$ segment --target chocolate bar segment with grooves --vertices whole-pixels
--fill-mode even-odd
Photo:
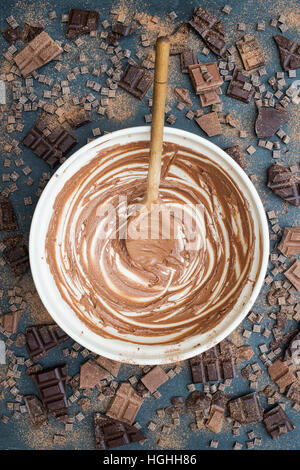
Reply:
[[[241,57],[245,70],[249,71],[265,65],[266,64],[261,47],[254,35],[247,34],[241,39],[236,42],[236,45]]]
[[[189,71],[189,66],[194,65],[199,63],[196,52],[193,50],[188,50],[183,52],[182,51],[180,58],[181,69],[182,73],[188,73]]]
[[[263,423],[268,433],[272,439],[275,439],[286,433],[293,431],[295,427],[281,406],[279,404],[270,410],[264,413]]]
[[[233,75],[226,92],[227,96],[236,99],[245,103],[249,103],[253,96],[255,91],[253,86],[248,78],[237,68],[234,71]]]
[[[119,38],[126,37],[134,32],[136,30],[130,26],[118,22],[113,24],[112,23],[112,28],[111,32],[108,37],[107,42],[110,43],[115,43],[113,42],[119,39]]]
[[[278,48],[280,60],[281,65],[283,70],[287,71],[290,70],[294,70],[300,68],[300,45],[297,43],[281,35],[275,35],[274,38]]]
[[[8,198],[4,196],[0,196],[0,231],[13,231],[18,229],[17,224],[16,217],[14,211],[13,206],[11,202]]]
[[[283,234],[282,238],[278,246],[278,248],[285,256],[289,257],[293,255],[297,255],[300,250],[300,228],[294,227],[286,227]]]
[[[144,440],[145,436],[139,432],[137,428],[135,427],[107,417],[100,414],[99,412],[94,415],[94,429],[96,445],[96,450],[107,450],[126,445],[132,443]]]
[[[291,204],[296,206],[300,206],[300,182],[299,178],[295,177],[292,172],[281,164],[272,164],[268,169],[268,181],[267,186],[276,194]]]
[[[128,383],[121,383],[114,397],[111,402],[106,414],[111,418],[124,422],[131,425],[133,422],[143,402],[143,400]]]
[[[193,383],[204,383],[212,381],[217,381],[227,379],[231,379],[236,376],[237,370],[232,348],[229,342],[225,342],[223,341],[214,347],[203,353],[190,359],[190,365],[193,379]]]
[[[28,396],[24,396],[24,402],[28,412],[31,421],[33,425],[38,426],[46,423],[47,421],[47,413],[45,408],[39,399],[34,395],[26,395]]]
[[[59,164],[60,158],[64,156],[77,144],[77,140],[56,121],[51,117],[45,114],[40,117],[22,140],[22,144],[30,148],[37,156],[41,158],[52,168]]]
[[[14,55],[14,60],[18,67],[22,75],[25,77],[29,75],[33,72],[53,59],[63,52],[63,49],[44,31],[38,35],[25,47],[15,56]]]
[[[153,83],[153,75],[146,70],[141,67],[129,64],[128,64],[122,77],[119,83],[119,86],[134,96],[141,100],[142,100]]]
[[[62,418],[66,416],[67,412],[66,384],[67,378],[67,365],[59,366],[52,369],[45,370],[39,373],[30,375],[32,378],[38,391],[43,404],[48,412],[58,418]]]
[[[69,339],[69,336],[65,334],[63,330],[57,325],[44,325],[40,326],[35,326],[27,328],[26,333],[26,347],[29,355],[32,361],[37,361],[44,357],[50,350],[62,344]]]
[[[89,10],[74,9],[70,9],[67,27],[66,36],[69,38],[75,38],[80,35],[85,34],[97,29],[99,17],[99,13],[95,11]]]
[[[23,275],[29,267],[29,262],[28,249],[24,244],[22,240],[22,235],[15,236],[17,237],[12,236],[7,238],[2,242],[7,246],[3,252],[3,257],[6,262],[13,273],[17,277]]]
[[[250,424],[259,422],[263,420],[263,410],[258,396],[255,392],[240,397],[229,402],[229,410],[231,418],[237,421],[241,424]]]
[[[188,22],[200,35],[209,48],[217,55],[221,57],[224,57],[226,53],[226,41],[223,22],[214,15],[210,13],[202,7],[199,7],[195,9],[193,18]]]

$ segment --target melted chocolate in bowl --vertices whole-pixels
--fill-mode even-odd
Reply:
[[[164,143],[162,179],[160,189],[160,199],[174,213],[179,225],[180,238],[175,240],[173,250],[162,263],[151,266],[146,270],[132,261],[127,252],[125,242],[121,235],[125,218],[116,220],[116,238],[100,235],[101,229],[114,230],[114,209],[120,209],[119,215],[126,199],[131,210],[145,193],[149,153],[149,141],[139,141],[105,148],[67,180],[56,197],[45,241],[46,260],[60,295],[81,321],[102,338],[116,339],[120,342],[141,345],[167,345],[173,348],[181,342],[212,330],[227,317],[245,292],[244,287],[249,286],[244,304],[250,299],[249,283],[253,288],[262,270],[262,243],[257,236],[258,231],[243,191],[226,170],[210,157],[173,143]],[[189,223],[184,223],[179,216],[182,205],[191,207]],[[173,160],[174,149],[178,151]]]

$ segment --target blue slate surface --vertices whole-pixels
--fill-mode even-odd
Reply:
[[[281,71],[277,50],[271,35],[281,32],[269,26],[269,20],[283,14],[287,16],[289,29],[284,35],[299,42],[299,4],[297,0],[277,1],[270,0],[258,1],[226,1],[233,8],[229,16],[219,12],[226,2],[217,0],[208,2],[165,0],[115,2],[104,0],[98,2],[94,0],[36,1],[7,1],[0,3],[0,29],[6,28],[5,18],[13,14],[19,23],[25,20],[41,22],[54,39],[70,43],[64,36],[65,25],[60,22],[61,14],[67,13],[70,7],[97,9],[100,14],[100,22],[111,18],[109,13],[112,7],[119,7],[128,13],[143,12],[158,16],[165,23],[166,14],[175,10],[178,16],[173,25],[191,18],[194,7],[200,4],[224,20],[230,46],[242,34],[235,29],[238,22],[245,22],[247,33],[255,33],[262,45],[267,61],[267,76],[262,78],[264,82],[277,71]],[[300,416],[283,397],[281,401],[287,403],[287,413],[296,426],[296,430],[273,442],[261,424],[249,425],[242,428],[239,436],[234,437],[227,423],[221,434],[216,435],[205,429],[192,433],[187,424],[193,420],[190,415],[181,418],[181,424],[171,432],[164,447],[170,449],[207,449],[211,439],[219,440],[219,449],[231,449],[235,441],[244,443],[247,439],[246,431],[253,429],[256,435],[262,437],[261,449],[300,449]],[[63,425],[51,418],[49,426],[42,430],[33,430],[26,414],[17,421],[11,419],[7,425],[0,422],[0,449],[53,449],[52,436],[57,433],[64,433]],[[19,227],[27,240],[31,219],[37,199],[38,182],[43,172],[48,172],[50,168],[27,148],[22,147],[21,157],[32,169],[31,175],[35,182],[30,188],[25,183],[26,177],[12,164],[11,171],[17,170],[21,175],[17,182],[20,189],[10,196],[18,215]],[[75,150],[86,143],[88,137],[92,138],[91,129],[98,127],[104,132],[144,124],[144,115],[149,113],[148,101],[139,102],[120,89],[117,99],[121,109],[118,118],[109,120],[95,115],[92,123],[73,132],[79,142]],[[299,209],[292,206],[286,207],[281,199],[272,194],[266,187],[266,169],[272,162],[271,151],[259,148],[252,157],[246,157],[247,175],[257,174],[256,186],[267,211],[273,209],[279,212],[279,226],[284,227],[299,223]],[[148,431],[147,424],[154,419],[155,409],[170,405],[169,399],[175,395],[188,396],[186,385],[191,382],[189,367],[185,362],[182,373],[160,387],[161,399],[150,398],[146,400],[137,418],[148,439],[143,449],[156,449],[159,432]],[[223,135],[210,139],[223,148],[238,143],[244,148],[257,143],[253,128],[255,113],[255,104],[246,105],[223,95],[224,111],[232,113],[242,129],[247,131],[248,137],[242,140],[237,135],[237,130],[226,127]],[[92,407],[86,414],[85,420],[74,425],[74,432],[66,434],[67,442],[63,449],[94,449],[92,412],[104,409],[93,394]],[[291,121],[283,128],[291,137],[287,155],[283,153],[286,146],[282,145],[282,162],[288,167],[298,161],[299,128],[298,109],[296,105],[291,105]],[[2,144],[12,138],[21,139],[32,125],[37,117],[37,112],[24,113],[24,132],[5,135],[5,115],[0,116],[0,173],[7,173],[2,160],[7,157]],[[39,72],[60,80],[65,78],[69,68],[78,65],[79,50],[73,46],[70,54],[64,53],[62,72],[58,73],[54,68],[54,62],[47,65]],[[46,321],[42,305],[37,300],[25,309],[22,315],[18,331],[24,331],[26,326]],[[99,39],[84,37],[83,49],[87,56],[89,68],[100,65],[105,54],[99,49]],[[177,85],[191,88],[188,76],[180,73],[178,56],[172,56],[170,64],[169,89]],[[175,126],[204,136],[197,124],[187,119],[184,113],[175,109],[176,102],[169,92],[169,103],[177,119]],[[278,310],[267,306],[265,298],[265,286],[258,298],[253,310],[264,315],[263,324],[269,324],[268,313]],[[233,397],[249,392],[248,380],[237,377],[227,391]],[[87,95],[89,91],[85,87],[86,79],[96,79],[91,74],[78,77],[71,85],[72,92]],[[39,363],[47,367],[65,363],[59,347]],[[35,393],[34,385],[22,370],[21,379],[16,382],[21,394]],[[0,288],[5,291],[15,283],[7,267],[0,267]],[[202,62],[216,60],[212,52],[207,58],[200,54],[203,44],[200,37],[191,32],[191,44],[199,53]],[[79,371],[79,366],[84,360],[80,355],[78,359],[68,359],[69,372],[72,376]],[[123,364],[119,379],[125,379],[136,372],[136,367]],[[5,391],[5,400],[0,402],[0,414],[12,415],[5,407],[5,401],[14,401],[13,396]],[[253,333],[249,341],[258,354],[257,346],[266,340],[260,335]],[[120,46],[131,48],[134,52],[138,34],[122,41]],[[262,19],[266,19],[266,32],[256,32],[256,23]],[[259,383],[259,391],[267,384],[269,379],[261,362],[257,359],[264,371],[263,379]],[[33,290],[29,273],[23,281],[24,290]],[[1,309],[4,314],[8,308],[8,299],[5,294],[1,301]],[[47,13],[53,10],[57,12],[57,20],[47,21]],[[32,196],[34,205],[25,207],[23,197]],[[25,349],[12,348],[18,356],[27,356]],[[36,93],[41,97],[41,90],[48,88],[40,84],[35,84]],[[1,51],[5,51],[8,46],[1,36],[0,41]],[[78,413],[79,407],[73,404],[70,408],[70,413]],[[250,329],[250,322],[246,319],[239,331],[244,328]],[[194,109],[198,108],[198,100],[192,92]],[[132,449],[141,449],[140,444],[127,446]],[[1,74],[4,70],[3,56],[0,60]],[[288,328],[296,328],[295,322],[289,322]],[[1,182],[1,190],[7,186]],[[288,84],[293,80],[286,78]],[[103,78],[96,80],[103,83]],[[226,83],[221,89],[226,90]]]

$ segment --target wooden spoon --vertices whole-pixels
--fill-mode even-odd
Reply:
[[[163,138],[168,71],[169,60],[170,42],[167,37],[159,37],[156,43],[154,89],[152,111],[151,138],[150,147],[150,157],[147,181],[147,191],[142,203],[142,208],[128,222],[128,226],[126,242],[126,248],[132,260],[144,267],[162,262],[173,249],[174,241],[171,235],[173,227],[169,227],[170,236],[167,238],[163,236],[164,230],[163,225],[167,219],[163,216],[164,210],[163,205],[159,200],[159,190],[161,171],[161,162],[163,143]],[[150,225],[154,215],[157,222],[150,235]],[[137,232],[139,236],[137,239]]]

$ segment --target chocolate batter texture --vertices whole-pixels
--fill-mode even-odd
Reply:
[[[162,177],[160,188],[160,199],[174,215],[174,219],[179,226],[179,237],[173,241],[173,249],[163,261],[143,267],[130,258],[122,235],[128,216],[123,207],[127,197],[129,213],[135,211],[146,191],[146,179],[149,157],[149,142],[138,142],[99,151],[98,155],[69,179],[56,198],[46,240],[47,261],[56,284],[63,299],[85,324],[101,336],[142,344],[174,344],[182,340],[212,329],[228,314],[236,303],[249,277],[253,261],[253,251],[255,242],[253,221],[245,198],[228,173],[211,159],[186,148],[164,143]],[[183,220],[180,216],[183,205],[190,205],[190,210]],[[115,224],[114,208],[119,208],[118,220]],[[102,227],[107,228],[103,237]],[[109,235],[115,233],[115,238]]]

